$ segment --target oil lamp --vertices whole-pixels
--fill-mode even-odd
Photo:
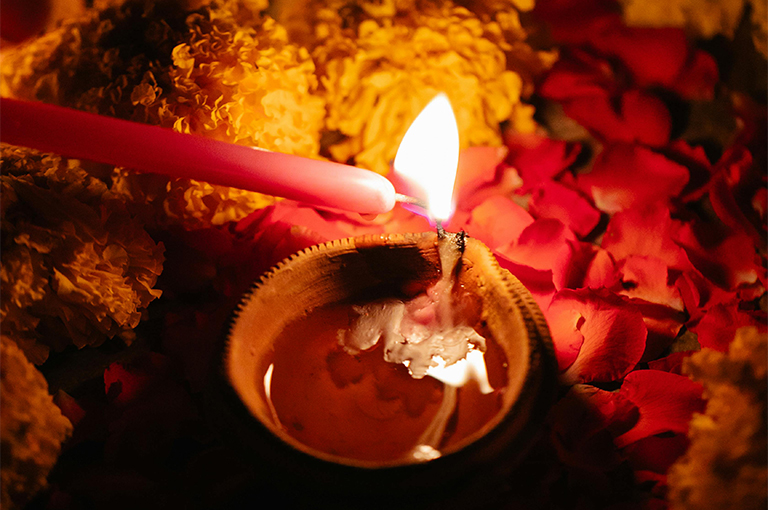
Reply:
[[[372,235],[333,241],[296,253],[265,274],[241,303],[228,337],[223,368],[230,389],[231,434],[274,474],[338,494],[376,494],[383,497],[432,489],[455,492],[457,480],[478,486],[510,470],[531,444],[556,393],[556,365],[546,322],[531,295],[515,277],[500,267],[490,250],[478,240],[443,230],[441,223],[450,218],[453,186],[458,159],[458,128],[447,98],[441,95],[431,102],[409,129],[395,158],[395,169],[437,224],[437,232]]]

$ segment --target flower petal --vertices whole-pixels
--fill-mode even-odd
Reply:
[[[482,241],[492,249],[501,247],[517,241],[522,232],[534,221],[530,214],[523,208],[508,198],[499,195],[495,195],[487,199],[471,211],[470,218],[464,227],[468,234]]]
[[[507,133],[505,139],[509,152],[505,161],[506,164],[516,169],[523,181],[523,187],[519,192],[527,192],[531,187],[540,182],[552,179],[565,170],[573,163],[581,150],[581,145],[560,140],[556,140],[533,134]]]
[[[688,181],[689,175],[687,168],[675,163],[663,156],[643,147],[625,144],[617,144],[607,147],[597,158],[590,173],[579,175],[578,184],[592,196],[595,203],[600,210],[610,213],[615,213],[634,207],[641,207],[676,196],[682,191]]]
[[[627,375],[619,393],[635,404],[640,412],[640,418],[634,428],[614,439],[617,447],[622,448],[642,439],[666,432],[687,433],[690,420],[694,412],[703,412],[702,386],[686,377],[658,370],[638,370]]]
[[[595,291],[584,289],[576,291],[567,289],[557,293],[545,313],[551,330],[556,352],[563,355],[560,365],[564,365],[570,360],[573,351],[581,340],[577,355],[563,376],[569,382],[614,381],[620,379],[630,372],[640,360],[644,350],[647,331],[639,311],[616,295],[606,291]]]
[[[558,219],[582,238],[591,232],[597,225],[600,219],[600,213],[592,207],[590,203],[575,191],[555,181],[545,181],[533,188],[529,210],[535,217],[553,218]]]

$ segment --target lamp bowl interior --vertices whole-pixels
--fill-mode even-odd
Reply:
[[[546,322],[531,295],[515,277],[500,267],[488,248],[478,240],[466,238],[457,277],[464,289],[479,299],[482,323],[506,355],[507,386],[503,396],[501,410],[483,427],[433,460],[366,461],[338,456],[306,446],[287,433],[273,417],[263,381],[276,340],[284,328],[316,308],[337,303],[402,295],[401,289],[416,283],[425,287],[441,277],[436,233],[376,235],[345,239],[311,247],[285,260],[263,276],[241,303],[229,334],[224,356],[224,375],[244,410],[259,425],[250,430],[242,427],[242,434],[264,434],[264,428],[272,437],[271,446],[256,454],[270,456],[283,467],[296,467],[323,483],[358,478],[364,487],[378,480],[408,485],[416,472],[444,481],[504,458],[518,460],[540,427],[556,391],[556,365]]]

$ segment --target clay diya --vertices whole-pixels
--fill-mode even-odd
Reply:
[[[556,363],[545,319],[529,292],[512,274],[501,268],[489,249],[480,241],[458,234],[423,233],[378,235],[338,240],[306,249],[287,259],[265,274],[241,303],[229,334],[224,356],[224,375],[231,388],[235,440],[250,451],[262,466],[330,491],[379,493],[449,486],[457,480],[481,479],[510,470],[526,452],[540,429],[557,390]],[[430,376],[416,381],[411,389],[406,367],[380,361],[382,347],[373,355],[340,349],[347,311],[325,312],[313,322],[305,322],[319,311],[374,302],[390,298],[409,300],[443,280],[445,251],[453,253],[452,292],[462,294],[467,324],[490,342],[485,352],[493,394],[466,389],[464,397]],[[424,445],[425,430],[431,431],[431,439]],[[494,401],[490,407],[479,402],[483,399]],[[319,344],[316,339],[324,334],[328,338]]]

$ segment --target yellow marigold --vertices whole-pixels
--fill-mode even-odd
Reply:
[[[749,0],[751,7],[752,39],[756,48],[764,57],[768,58],[768,2],[765,0]]]
[[[0,395],[0,446],[2,450],[0,506],[7,510],[22,508],[36,492],[45,487],[47,475],[57,460],[62,442],[71,434],[72,425],[55,404],[48,392],[48,386],[43,376],[25,357],[23,352],[6,335],[0,335]]]
[[[533,130],[532,109],[519,101],[526,86],[521,74],[508,68],[507,52],[526,37],[515,11],[505,12],[507,28],[517,26],[517,34],[510,40],[510,33],[496,20],[483,20],[465,8],[450,3],[375,1],[348,2],[339,10],[339,0],[327,2],[309,2],[307,9],[314,38],[310,41],[327,105],[326,129],[343,135],[342,140],[330,146],[330,154],[339,161],[353,160],[357,164],[385,174],[407,128],[422,108],[440,91],[447,93],[456,112],[462,146],[500,144],[500,122],[511,121],[519,130]],[[288,19],[296,20],[300,17],[294,12],[283,10]]]
[[[162,292],[153,288],[162,269],[163,246],[155,243],[137,221],[128,212],[122,200],[107,189],[106,185],[71,161],[10,146],[0,146],[2,161],[0,180],[3,201],[2,232],[2,266],[0,270],[0,314],[3,332],[17,342],[31,361],[39,364],[45,360],[50,348],[61,349],[73,343],[78,347],[100,344],[107,338],[126,332],[137,326],[145,309]]]
[[[754,42],[757,49],[765,56],[767,55],[766,44],[766,27],[768,23],[768,14],[765,0],[620,0],[624,9],[624,17],[629,25],[658,27],[669,26],[685,28],[692,36],[708,38],[721,34],[732,38],[735,31],[744,16],[745,8],[750,7]]]
[[[695,379],[703,382],[708,403],[705,414],[694,416],[690,426],[689,435],[691,442],[689,449],[671,468],[668,479],[671,508],[679,510],[706,510],[713,509],[764,510],[767,504],[768,468],[767,398],[768,388],[768,336],[752,327],[738,329],[727,355],[706,348],[693,356],[686,362],[685,369]]]
[[[312,93],[319,86],[308,51],[288,42],[285,30],[273,20],[258,13],[266,4],[259,0],[228,0],[222,4],[190,1],[186,6],[179,2],[136,0],[91,10],[80,20],[75,20],[7,55],[2,66],[2,91],[6,94],[59,104],[217,138],[226,141],[308,156],[317,156],[324,112],[324,100]],[[194,181],[159,179],[155,176],[137,175],[120,169],[116,174],[115,190],[137,200],[138,205],[152,207],[142,212],[161,224],[180,223],[192,229],[237,219],[273,201],[272,197]]]

